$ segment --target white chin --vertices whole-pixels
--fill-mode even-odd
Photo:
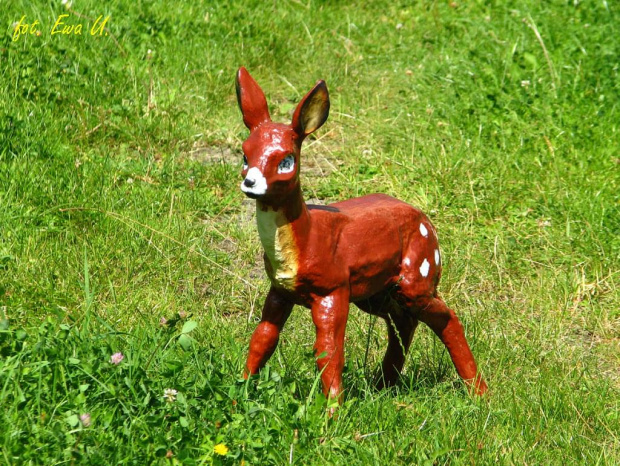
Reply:
[[[254,187],[250,187],[250,188],[246,186],[242,183],[241,185],[241,189],[246,195],[250,197],[255,198],[261,197],[266,194],[266,189],[262,189]]]

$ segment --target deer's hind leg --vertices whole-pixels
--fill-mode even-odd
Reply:
[[[473,356],[464,334],[463,328],[458,318],[453,310],[449,308],[442,299],[437,296],[423,301],[419,304],[417,315],[420,320],[429,326],[444,344],[459,375],[465,382],[476,394],[481,395],[487,391],[487,387],[486,383],[478,372],[476,363]]]
[[[379,389],[394,385],[397,381],[404,365],[405,359],[418,323],[418,320],[409,313],[387,294],[381,294],[355,304],[361,309],[371,314],[376,315],[384,319],[386,323],[388,334],[388,346],[382,364],[380,371],[377,375],[376,384]]]

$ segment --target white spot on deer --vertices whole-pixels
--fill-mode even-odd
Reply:
[[[427,259],[424,259],[424,260],[420,267],[420,272],[423,277],[427,277],[429,272],[430,264]]]
[[[423,237],[427,237],[428,235],[428,231],[426,227],[423,223],[420,223],[420,227],[419,228],[421,233]]]
[[[265,194],[267,190],[267,181],[261,171],[257,167],[253,167],[249,169],[249,170],[244,180],[241,184],[241,189],[244,193],[253,195],[260,196]]]
[[[440,263],[440,254],[438,249],[435,249],[434,253],[435,263],[437,265],[441,264]]]
[[[407,267],[408,267],[412,264],[411,263],[410,259],[407,257],[406,257],[403,260],[403,265]]]

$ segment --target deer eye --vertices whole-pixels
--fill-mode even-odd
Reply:
[[[294,169],[295,164],[295,160],[294,156],[292,154],[288,155],[279,163],[277,171],[279,173],[291,173]]]
[[[246,156],[244,154],[243,159],[243,170],[246,170],[248,167],[248,160]]]

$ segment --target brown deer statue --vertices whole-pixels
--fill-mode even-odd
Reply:
[[[303,140],[323,125],[328,117],[330,104],[326,83],[320,80],[297,106],[290,124],[272,123],[264,92],[243,66],[236,76],[236,92],[244,123],[251,132],[242,147],[244,152],[241,189],[248,197],[255,199],[258,231],[264,251],[264,262],[271,286],[263,307],[261,319],[251,338],[245,371],[246,377],[258,372],[272,355],[278,343],[280,334],[295,304],[309,308],[316,330],[315,353],[325,396],[342,400],[345,333],[350,302],[366,312],[383,318],[387,322],[388,346],[378,378],[379,388],[397,382],[418,321],[427,324],[445,345],[458,373],[474,393],[481,395],[487,390],[487,385],[479,373],[459,319],[437,294],[437,287],[441,274],[441,257],[434,227],[421,211],[404,202],[382,194],[374,194],[322,206],[305,204],[300,185],[300,152]]]

